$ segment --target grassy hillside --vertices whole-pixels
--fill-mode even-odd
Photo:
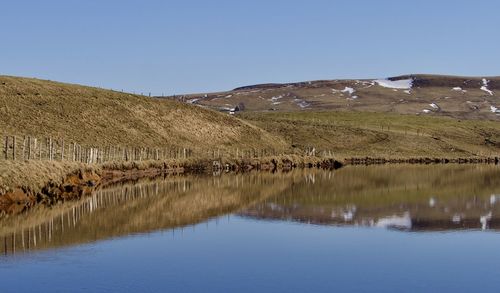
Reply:
[[[375,85],[368,87],[372,94],[379,91],[376,97],[355,99],[361,101],[368,100],[380,106],[361,106],[330,111],[313,111],[314,107],[299,111],[243,111],[235,117],[197,106],[165,99],[158,99],[94,88],[33,79],[0,76],[0,134],[29,135],[39,137],[50,136],[89,145],[102,146],[109,145],[193,148],[203,155],[207,149],[236,150],[261,149],[294,150],[302,155],[304,149],[312,147],[319,151],[333,151],[338,158],[357,156],[370,156],[391,158],[414,157],[445,157],[498,156],[500,148],[500,124],[489,116],[482,120],[441,117],[445,110],[422,115],[397,114],[392,112],[404,112],[402,107],[397,111],[388,111],[386,102],[402,94],[409,96],[409,94]],[[437,88],[460,96],[473,93],[482,83],[482,79],[472,81],[465,78],[418,76],[413,79],[412,94]],[[306,91],[320,91],[327,88],[349,86],[346,81],[320,81],[313,83],[302,83],[283,85],[262,85],[236,89],[236,96],[245,96],[240,92],[256,94],[260,91],[269,91],[269,96],[278,90],[300,89]],[[488,90],[495,91],[498,86],[494,79],[489,79]],[[465,93],[447,89],[457,83],[461,85]],[[346,95],[362,94],[355,92],[339,94]],[[471,119],[472,112],[464,116]],[[494,92],[490,99],[497,99]],[[358,81],[358,89],[364,82]],[[233,101],[231,96],[224,101]],[[484,90],[476,90],[485,94]],[[209,101],[211,97],[202,99]]]
[[[185,97],[188,101],[218,109],[234,107],[243,102],[246,111],[313,111],[322,110],[375,112],[382,113],[395,113],[426,116],[445,116],[463,119],[477,119],[500,120],[500,102],[498,98],[500,87],[500,77],[465,77],[422,75],[409,75],[391,78],[387,80],[332,80],[279,84],[267,84],[242,87],[226,92],[196,95],[192,95]],[[394,86],[390,81],[411,81],[411,85],[405,86]]]
[[[38,137],[51,136],[89,145],[110,145],[172,147],[183,147],[195,149],[232,148],[240,146],[260,148],[275,148],[282,149],[283,144],[281,140],[256,127],[231,116],[184,103],[151,98],[95,88],[34,79],[0,76],[0,134],[21,135],[30,135]]]
[[[295,146],[296,150],[314,147],[319,151],[333,151],[338,158],[354,156],[368,156],[392,158],[415,157],[460,157],[500,155],[500,126],[498,121],[460,120],[444,117],[429,117],[383,113],[339,112],[324,111],[320,112],[302,111],[304,112],[290,112],[242,113],[240,117],[277,135],[284,136],[288,143]]]

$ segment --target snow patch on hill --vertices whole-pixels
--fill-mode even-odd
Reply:
[[[297,104],[300,108],[301,108],[303,109],[308,107],[311,105],[305,101],[302,101]]]
[[[301,99],[295,98],[294,101],[298,106],[302,109],[306,108],[310,106],[310,102],[309,104],[308,102]]]
[[[345,89],[340,92],[345,93],[349,93],[347,94],[352,95],[355,91],[353,88],[349,87],[345,87]]]
[[[377,80],[373,81],[378,84],[378,85],[386,88],[399,89],[411,89],[413,85],[413,79],[408,79],[402,80],[392,81],[388,79],[381,79]]]
[[[486,79],[482,79],[483,85],[480,89],[483,91],[484,91],[490,94],[490,95],[494,95],[494,94],[490,89],[489,91],[488,85],[490,81]]]
[[[353,99],[357,99],[359,97],[356,95],[352,95],[357,91],[353,88],[349,87],[345,87],[345,89],[340,92],[349,94],[349,98]]]

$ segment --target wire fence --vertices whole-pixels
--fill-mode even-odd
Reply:
[[[197,158],[209,159],[232,158],[248,159],[289,154],[292,152],[283,149],[279,150],[268,148],[248,148],[244,149],[236,148],[229,150],[227,148],[207,149],[193,149],[185,147],[158,147],[136,146],[108,145],[102,146],[90,145],[86,145],[71,141],[66,141],[62,138],[46,137],[40,138],[29,136],[3,135],[1,159],[18,161],[35,160],[79,162],[90,164],[113,162],[123,162],[157,160]],[[333,152],[329,151],[317,152],[315,148],[309,147],[303,151],[299,151],[302,155],[311,156],[333,156]]]

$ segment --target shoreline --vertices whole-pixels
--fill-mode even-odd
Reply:
[[[48,161],[31,162],[33,161],[11,162],[5,166],[0,167],[1,174],[0,181],[0,215],[19,214],[39,204],[45,204],[50,205],[61,201],[81,198],[89,195],[97,188],[111,184],[170,174],[219,174],[223,172],[236,172],[290,170],[297,168],[313,168],[336,169],[349,165],[357,166],[403,164],[499,164],[499,157],[485,158],[417,158],[393,159],[370,157],[360,157],[346,158],[341,161],[331,158],[291,155],[283,155],[258,158],[240,159],[223,158],[217,159],[175,159],[162,161],[116,162],[100,164],[71,163]],[[11,180],[5,182],[5,177]]]
[[[484,157],[444,158],[429,157],[419,158],[417,157],[413,158],[398,158],[390,159],[378,157],[353,157],[344,159],[344,163],[347,165],[373,165],[396,164],[493,164],[498,165],[500,162],[500,157]]]
[[[166,174],[215,174],[225,172],[246,172],[254,170],[262,171],[289,170],[296,168],[328,168],[335,169],[340,168],[343,164],[331,158],[306,157],[293,155],[285,155],[251,159],[188,159],[161,161],[119,162],[100,164],[93,164],[71,163],[48,161],[32,162],[34,161],[12,162],[2,167],[0,181],[0,214],[19,214],[39,204],[51,204],[70,199],[75,199],[90,195],[96,188],[116,183],[148,177],[154,177]],[[10,179],[5,183],[5,178]]]

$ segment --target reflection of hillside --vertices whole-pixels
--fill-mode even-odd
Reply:
[[[269,198],[264,202],[244,211],[243,215],[264,219],[292,220],[309,223],[332,225],[354,225],[392,227],[408,230],[421,231],[463,229],[500,229],[500,169],[496,166],[478,166],[445,165],[441,166],[392,166],[348,167],[341,169],[334,173],[309,174],[304,181],[292,186],[279,196]]]
[[[91,242],[103,239],[195,224],[213,217],[237,211],[242,208],[282,192],[296,178],[301,181],[303,177],[293,173],[275,175],[267,173],[257,173],[249,175],[225,175],[221,177],[170,177],[111,186],[97,191],[90,197],[79,201],[60,204],[50,208],[40,207],[28,213],[4,219],[0,222],[0,250],[6,253],[59,247]]]

